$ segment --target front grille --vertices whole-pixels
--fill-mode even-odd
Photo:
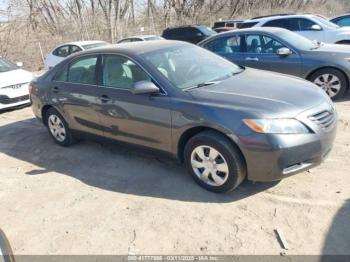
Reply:
[[[333,112],[327,111],[322,111],[322,112],[315,114],[309,117],[310,119],[322,128],[326,130],[330,129],[332,127],[336,120],[336,116],[334,110]]]
[[[10,104],[19,102],[27,100],[29,100],[29,95],[22,96],[13,98],[9,98],[8,96],[0,95],[0,103],[3,104]]]

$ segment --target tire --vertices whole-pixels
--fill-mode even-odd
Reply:
[[[47,125],[48,131],[50,135],[53,139],[58,145],[66,147],[71,145],[75,143],[76,141],[71,132],[68,126],[68,125],[62,116],[58,111],[53,108],[49,108],[46,113],[45,116],[45,122]]]
[[[186,168],[197,184],[209,191],[216,193],[225,193],[233,190],[244,180],[247,172],[245,162],[241,153],[224,135],[213,131],[205,131],[196,135],[189,140],[185,146],[184,159]]]
[[[311,75],[309,80],[320,87],[321,88],[329,95],[331,99],[335,100],[344,96],[344,94],[347,88],[347,79],[345,75],[340,71],[336,69],[330,68],[326,68],[318,70],[316,72]],[[328,78],[327,80],[327,76],[328,74]]]

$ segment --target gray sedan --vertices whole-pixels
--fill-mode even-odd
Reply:
[[[219,34],[211,37],[197,44],[218,54],[239,65],[278,72],[298,76],[313,82],[327,92],[332,99],[336,99],[342,97],[349,88],[350,70],[350,46],[327,44],[313,42],[293,32],[280,28],[258,28],[246,29]]]
[[[297,78],[259,70],[239,67],[207,50],[185,42],[167,41],[151,41],[140,43],[133,43],[81,52],[70,57],[36,80],[31,83],[30,90],[33,112],[47,127],[49,133],[55,142],[62,146],[72,145],[79,137],[92,137],[96,136],[162,151],[184,161],[189,172],[198,184],[212,192],[225,192],[235,189],[245,178],[256,181],[266,181],[279,180],[317,165],[327,156],[331,149],[335,135],[337,117],[331,101],[325,93],[312,83]]]

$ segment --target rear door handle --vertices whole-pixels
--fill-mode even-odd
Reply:
[[[105,95],[102,95],[100,98],[100,99],[102,103],[106,103],[110,101],[111,100],[109,96]]]
[[[52,91],[55,93],[58,93],[59,92],[59,88],[57,87],[53,87]]]
[[[258,57],[248,57],[244,59],[247,61],[259,61]]]

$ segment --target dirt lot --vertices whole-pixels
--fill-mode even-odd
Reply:
[[[289,247],[287,254],[350,254],[350,98],[336,104],[339,114],[338,134],[333,152],[325,163],[309,172],[305,172],[277,183],[257,183],[245,182],[237,191],[224,195],[211,194],[197,186],[177,162],[157,157],[144,152],[134,151],[118,146],[84,141],[70,148],[61,148],[52,141],[43,125],[34,118],[30,108],[0,114],[0,227],[7,233],[16,254],[214,254],[279,254],[283,250],[276,238],[274,228],[282,233]]]

